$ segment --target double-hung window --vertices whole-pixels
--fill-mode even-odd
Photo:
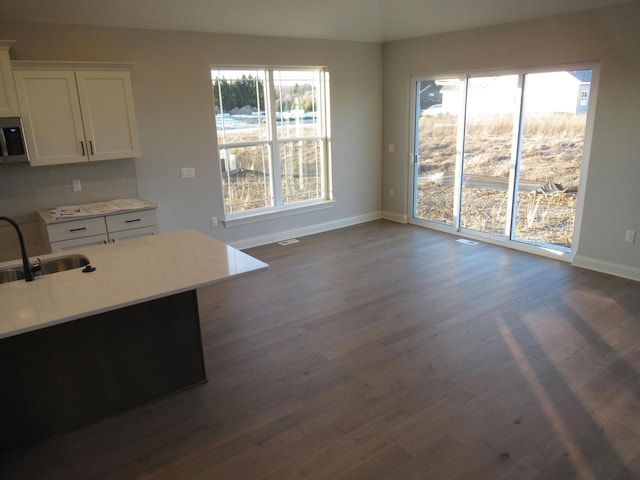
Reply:
[[[228,219],[316,203],[329,199],[327,137],[327,74],[321,69],[214,67],[211,71],[216,123],[224,196],[225,214]]]

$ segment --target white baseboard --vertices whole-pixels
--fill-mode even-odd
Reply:
[[[587,257],[576,255],[573,260],[572,264],[579,267],[617,276],[637,281],[640,281],[640,269],[637,268],[615,263],[603,261]]]
[[[406,224],[407,224],[409,220],[407,216],[408,215],[399,214],[394,212],[388,211],[383,211],[382,214],[382,218],[399,223]]]
[[[381,211],[342,219],[320,224],[312,225],[275,233],[244,239],[234,242],[230,242],[230,245],[241,250],[293,238],[314,234],[346,227],[383,218]]]

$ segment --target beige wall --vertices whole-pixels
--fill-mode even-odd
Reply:
[[[60,60],[133,62],[132,79],[142,152],[142,157],[134,161],[139,195],[160,204],[159,214],[160,230],[166,231],[184,228],[195,228],[224,241],[243,245],[379,217],[381,208],[381,163],[380,142],[382,126],[382,45],[370,43],[300,40],[178,32],[0,22],[1,37],[17,41],[11,49],[12,60]],[[331,82],[332,145],[334,206],[328,209],[231,228],[210,227],[211,215],[222,219],[224,214],[214,121],[210,74],[211,64],[308,65],[329,67]],[[41,189],[38,179],[41,168],[32,168],[25,181],[24,193],[27,197]],[[57,167],[45,167],[62,178],[62,186],[71,190],[72,173]],[[118,162],[104,162],[104,167],[83,166],[83,172],[91,172],[92,168],[115,169],[120,177],[127,176]],[[180,176],[180,167],[195,167],[196,178],[182,180]],[[9,171],[0,176],[0,190],[12,183],[13,174]],[[0,195],[0,211],[5,210],[5,202]],[[103,197],[109,198],[112,192],[105,192]]]
[[[640,238],[634,244],[624,243],[625,230],[640,230],[640,2],[631,4],[494,27],[389,43],[384,45],[384,110],[383,145],[396,144],[395,153],[383,152],[383,209],[388,216],[402,217],[409,214],[408,202],[410,123],[410,79],[412,75],[429,75],[521,66],[539,66],[599,60],[601,66],[588,175],[579,243],[574,263],[640,280]],[[388,195],[391,188],[395,190],[395,196]]]

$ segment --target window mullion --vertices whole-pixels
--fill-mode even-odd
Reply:
[[[467,120],[467,101],[469,82],[469,76],[465,76],[463,83],[463,93],[460,99],[462,103],[459,107],[461,112],[458,118],[458,135],[456,139],[456,164],[454,172],[453,226],[456,231],[460,231],[460,220],[462,200],[462,190],[464,163],[466,130]]]
[[[325,108],[318,108],[317,111],[320,116],[320,131],[315,134],[319,133],[321,141],[321,165],[320,163],[322,197],[326,199],[332,197],[331,178],[331,174],[329,169],[330,163],[329,159],[330,151],[329,139],[328,138],[330,115],[329,117],[328,92],[328,73],[322,70],[319,74],[319,105]]]
[[[524,110],[523,106],[524,98],[524,74],[519,74],[518,79],[518,93],[519,97],[515,99],[517,106],[514,113],[514,120],[512,142],[512,151],[510,165],[510,172],[508,188],[508,196],[506,216],[507,220],[505,227],[505,238],[512,240],[512,234],[515,229],[516,217],[513,212],[517,210],[518,193],[516,190],[519,182],[520,168],[520,161],[522,145],[522,140],[524,117]]]
[[[268,105],[270,134],[270,143],[269,145],[271,158],[272,178],[272,184],[274,203],[277,208],[283,205],[281,182],[281,164],[279,143],[277,133],[277,127],[275,101],[275,90],[273,68],[267,68],[267,87],[266,92]]]

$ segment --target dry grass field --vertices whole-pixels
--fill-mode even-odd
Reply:
[[[528,241],[569,247],[571,243],[583,147],[584,115],[554,114],[528,117],[525,121],[521,158],[520,179],[522,186],[518,194],[518,209],[515,235]],[[468,123],[465,138],[464,177],[461,222],[465,228],[499,234],[504,233],[507,207],[507,182],[509,175],[513,129],[512,117],[503,115]],[[450,180],[455,173],[457,122],[456,117],[442,116],[424,116],[420,118],[417,216],[445,223],[453,222],[453,204],[454,190]],[[542,194],[535,190],[550,183],[560,185],[564,191]],[[503,186],[497,189],[494,183],[487,187],[470,179],[485,178],[502,180]]]

